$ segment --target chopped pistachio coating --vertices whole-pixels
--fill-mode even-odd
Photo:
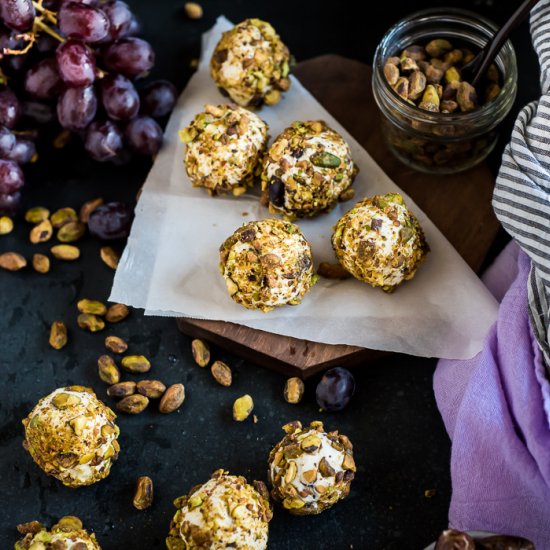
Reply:
[[[241,107],[226,105],[205,105],[205,111],[197,115],[190,125],[180,132],[180,139],[187,144],[184,163],[188,175],[194,187],[203,187],[212,195],[231,193],[239,195],[254,185],[254,176],[258,176],[261,169],[261,162],[267,143],[267,124],[255,114]]]
[[[288,90],[290,83],[289,77],[290,55],[288,49],[270,24],[258,19],[247,19],[223,34],[214,51],[210,64],[211,76],[219,88],[226,92],[233,101],[242,106],[258,106],[264,102],[269,105],[277,103],[281,98],[281,92]]]
[[[44,550],[48,549],[57,550],[102,550],[96,539],[95,534],[90,534],[83,528],[82,523],[76,516],[67,516],[61,518],[58,523],[49,530],[43,525],[36,521],[18,526],[18,530],[25,536],[15,543],[15,550]]]
[[[281,213],[290,220],[300,217],[312,217],[332,209],[342,194],[351,186],[358,171],[351,157],[350,148],[340,134],[330,128],[322,121],[309,121],[305,122],[295,122],[281,133],[270,148],[265,158],[262,174],[262,189],[268,201],[270,213]]]
[[[276,219],[249,222],[241,227],[220,246],[220,270],[226,282],[227,288],[232,298],[238,303],[249,309],[259,309],[265,312],[284,304],[297,305],[318,279],[314,272],[310,245],[297,226],[290,222]]]
[[[92,484],[108,476],[113,462],[117,459],[120,448],[116,440],[119,434],[119,429],[114,422],[116,417],[113,411],[98,399],[91,389],[80,386],[72,386],[57,389],[47,396],[42,398],[23,422],[25,429],[26,446],[33,459],[46,473],[60,480],[64,485],[75,488],[80,486]]]
[[[375,287],[381,287],[385,292],[390,292],[403,282],[413,278],[419,265],[425,257],[429,249],[418,221],[407,208],[400,194],[389,193],[365,199],[359,202],[338,221],[332,237],[332,244],[338,259],[343,267],[356,278]]]
[[[244,477],[229,475],[224,469],[214,472],[209,481],[192,489],[188,495],[178,498],[174,503],[178,510],[173,518],[166,542],[168,550],[219,550],[229,548],[240,550],[263,550],[267,547],[268,533],[268,524],[272,517],[269,495],[265,484],[254,481],[254,487],[248,484]]]
[[[353,447],[348,438],[337,431],[326,433],[322,422],[318,421],[312,422],[308,428],[303,428],[298,420],[282,426],[287,435],[273,448],[269,456],[268,478],[272,488],[271,494],[274,500],[278,501],[291,513],[297,515],[312,515],[321,513],[349,494],[351,482],[354,477],[356,469],[353,457]]]

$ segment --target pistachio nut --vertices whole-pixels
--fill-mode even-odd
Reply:
[[[72,221],[65,224],[60,227],[57,233],[57,239],[61,242],[67,243],[74,242],[80,239],[84,234],[86,229],[86,225],[82,222],[78,221]]]
[[[254,404],[253,400],[251,396],[246,394],[241,397],[235,400],[233,404],[233,419],[240,422],[246,420],[249,416],[254,408]]]
[[[452,66],[446,70],[445,73],[444,77],[446,82],[449,83],[455,81],[460,81],[461,79],[461,75],[459,71],[456,67]]]
[[[232,382],[232,373],[231,369],[227,364],[219,360],[214,362],[211,366],[211,373],[214,379],[221,385],[226,387],[231,386]]]
[[[182,383],[174,384],[169,387],[163,395],[159,404],[159,411],[164,414],[168,414],[174,412],[181,406],[185,399],[185,389]]]
[[[139,510],[143,510],[148,508],[152,505],[153,501],[153,483],[150,477],[146,476],[140,476],[137,481],[136,488],[132,502],[134,507]]]
[[[91,332],[95,332],[103,330],[105,326],[104,320],[95,315],[82,313],[77,318],[77,323],[80,328],[87,330]]]
[[[49,219],[50,212],[47,208],[39,206],[28,209],[25,215],[25,220],[30,223],[34,224],[38,224],[45,220]]]
[[[31,243],[36,244],[43,242],[46,242],[51,239],[53,232],[52,224],[46,219],[38,224],[31,230],[30,235],[30,239]]]
[[[426,77],[424,73],[416,69],[409,77],[409,89],[408,98],[414,100],[418,99],[423,92],[426,87],[427,81]]]
[[[477,94],[474,87],[470,83],[466,82],[461,82],[457,91],[456,100],[462,112],[467,112],[471,111],[477,107]]]
[[[0,219],[0,235],[4,235],[8,234],[12,231],[14,226],[13,222],[11,218],[7,216],[1,216]]]
[[[286,380],[284,391],[284,397],[287,402],[292,404],[296,404],[300,402],[303,396],[304,391],[305,387],[303,381],[297,377],[293,377]]]
[[[76,246],[64,244],[65,245],[56,245],[51,248],[51,252],[54,257],[59,260],[70,261],[77,260],[80,256],[80,250]]]
[[[408,95],[409,81],[406,77],[399,77],[396,83],[393,87],[393,88],[398,95],[404,99],[408,99]]]
[[[72,208],[61,208],[52,215],[50,219],[51,223],[54,228],[58,229],[69,222],[78,221],[78,217],[76,211]]]
[[[393,87],[396,84],[400,74],[398,67],[394,64],[387,61],[383,69],[385,78],[389,85]]]
[[[49,272],[50,268],[50,261],[48,256],[38,253],[33,254],[32,263],[33,267],[36,272],[44,274]]]
[[[129,315],[130,311],[127,305],[117,303],[110,306],[107,311],[105,317],[108,322],[112,323],[116,323],[121,321],[125,319]]]
[[[79,214],[79,218],[82,223],[88,223],[90,215],[97,207],[101,206],[104,202],[102,198],[96,198],[83,204],[80,210]]]
[[[402,56],[413,59],[416,61],[421,61],[426,59],[426,53],[425,48],[419,45],[412,44],[414,45],[409,46],[402,51]]]
[[[144,411],[147,407],[149,403],[149,399],[141,394],[132,394],[124,398],[115,405],[118,411],[129,414],[138,414]]]
[[[114,353],[120,354],[125,352],[129,346],[122,338],[112,335],[105,338],[105,347],[110,351]]]
[[[141,355],[130,355],[124,357],[121,362],[122,368],[128,372],[133,373],[144,373],[148,372],[151,368],[151,364],[147,358]]]
[[[150,399],[156,399],[160,398],[164,394],[166,390],[166,386],[162,382],[158,380],[142,380],[137,383],[136,388],[137,392],[144,395]]]
[[[61,349],[67,344],[68,340],[67,329],[65,324],[61,321],[54,321],[51,326],[50,332],[49,343],[51,347],[57,350]]]
[[[23,268],[27,265],[27,261],[22,255],[14,252],[7,252],[0,254],[0,268],[10,271],[17,271]]]
[[[97,362],[98,366],[98,373],[101,380],[106,383],[110,385],[116,384],[120,382],[120,372],[114,360],[108,355],[103,355],[99,357]]]
[[[192,354],[195,361],[200,367],[206,367],[210,360],[210,351],[208,345],[202,340],[198,339],[194,339],[191,344]]]
[[[501,90],[501,89],[497,82],[493,82],[489,84],[485,90],[485,102],[488,102],[494,99],[499,95]]]
[[[107,389],[107,396],[115,398],[121,398],[133,395],[136,391],[137,384],[132,381],[125,381],[114,384]]]
[[[120,257],[116,251],[112,247],[108,246],[105,246],[100,248],[100,255],[101,259],[106,265],[112,269],[117,269]]]
[[[448,40],[444,39],[434,39],[429,42],[425,47],[426,52],[433,58],[437,58],[442,56],[453,49],[452,44]]]
[[[106,314],[107,308],[102,302],[93,300],[83,299],[77,302],[77,307],[79,312],[88,314],[92,314],[102,316]]]

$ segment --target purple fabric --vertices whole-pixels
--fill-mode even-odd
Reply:
[[[435,395],[447,430],[452,440],[451,471],[453,491],[449,515],[450,526],[462,530],[483,530],[526,537],[534,542],[538,550],[550,550],[550,386],[546,378],[542,357],[530,325],[528,309],[527,282],[530,269],[530,259],[512,243],[487,276],[495,296],[502,295],[502,283],[516,270],[517,274],[502,300],[497,321],[488,334],[483,350],[473,359],[465,361],[440,360],[434,378]],[[511,261],[517,254],[516,267]]]

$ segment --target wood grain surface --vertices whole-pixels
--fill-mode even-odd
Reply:
[[[380,116],[372,94],[371,83],[372,68],[357,61],[333,55],[326,55],[300,63],[294,73],[316,98],[364,147],[395,183],[413,198],[418,205],[430,218],[475,272],[479,269],[499,229],[499,224],[491,208],[494,180],[487,166],[482,164],[466,172],[448,175],[433,175],[417,172],[400,163],[386,147],[380,128]],[[191,336],[205,339],[246,359],[290,375],[306,378],[331,366],[351,366],[374,360],[382,356],[383,352],[345,345],[328,345],[277,335],[231,323],[179,318],[177,322],[181,331]]]

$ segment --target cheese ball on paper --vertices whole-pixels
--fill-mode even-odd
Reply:
[[[244,477],[229,475],[225,470],[217,470],[209,481],[192,489],[188,495],[180,497],[174,501],[177,511],[172,521],[169,534],[166,540],[166,545],[169,550],[195,549],[200,550],[220,550],[228,548],[244,550],[263,550],[267,548],[268,534],[268,524],[272,517],[272,512],[269,501],[269,495],[265,484],[256,481],[253,486],[249,485]]]
[[[268,478],[272,488],[271,494],[274,500],[281,503],[291,513],[297,515],[312,515],[321,513],[349,494],[351,482],[354,478],[356,468],[353,456],[352,444],[346,436],[339,435],[337,431],[326,433],[321,421],[312,422],[309,427],[303,428],[299,420],[282,426],[287,435],[272,449],[269,457]]]
[[[212,195],[231,193],[238,196],[254,185],[254,179],[261,172],[261,161],[266,148],[268,126],[260,117],[242,107],[227,105],[205,105],[205,111],[197,115],[190,125],[180,132],[180,139],[187,144],[184,161],[187,173],[194,187],[203,187]]]
[[[408,210],[401,195],[396,192],[365,199],[359,202],[339,220],[335,227],[332,237],[332,245],[338,259],[343,268],[356,278],[375,287],[379,287],[387,292],[391,292],[405,281],[413,278],[419,265],[424,259],[429,250],[423,231],[414,215]]]
[[[270,24],[259,19],[247,19],[223,34],[213,53],[210,65],[211,76],[222,92],[227,95],[236,103],[244,107],[256,107],[262,104],[271,105],[278,103],[284,91],[288,90],[290,83],[289,75],[290,59],[289,51]]]
[[[311,248],[299,228],[290,222],[274,219],[249,222],[238,229],[220,246],[220,270],[225,280],[227,288],[233,300],[249,309],[259,309],[265,312],[286,304],[297,305],[317,280],[317,276],[314,272]]]
[[[48,474],[58,479],[65,485],[74,488],[95,483],[108,476],[113,462],[117,459],[120,448],[117,439],[120,431],[114,422],[116,417],[113,411],[98,399],[91,389],[80,386],[72,386],[57,389],[47,396],[42,398],[23,422],[25,429],[25,446],[38,466]]]
[[[83,528],[81,520],[74,516],[66,516],[59,519],[58,523],[49,530],[39,522],[35,521],[20,525],[18,527],[19,532],[25,536],[15,544],[15,550],[44,550],[48,549],[57,550],[101,550],[94,533],[90,534]]]
[[[339,200],[349,200],[354,194],[350,188],[357,173],[357,169],[351,157],[351,152],[347,143],[338,133],[330,128],[322,121],[308,121],[306,122],[295,122],[278,136],[266,154],[262,172],[262,188],[264,195],[264,201],[268,204],[270,212],[283,214],[286,219],[312,217],[331,210]]]

